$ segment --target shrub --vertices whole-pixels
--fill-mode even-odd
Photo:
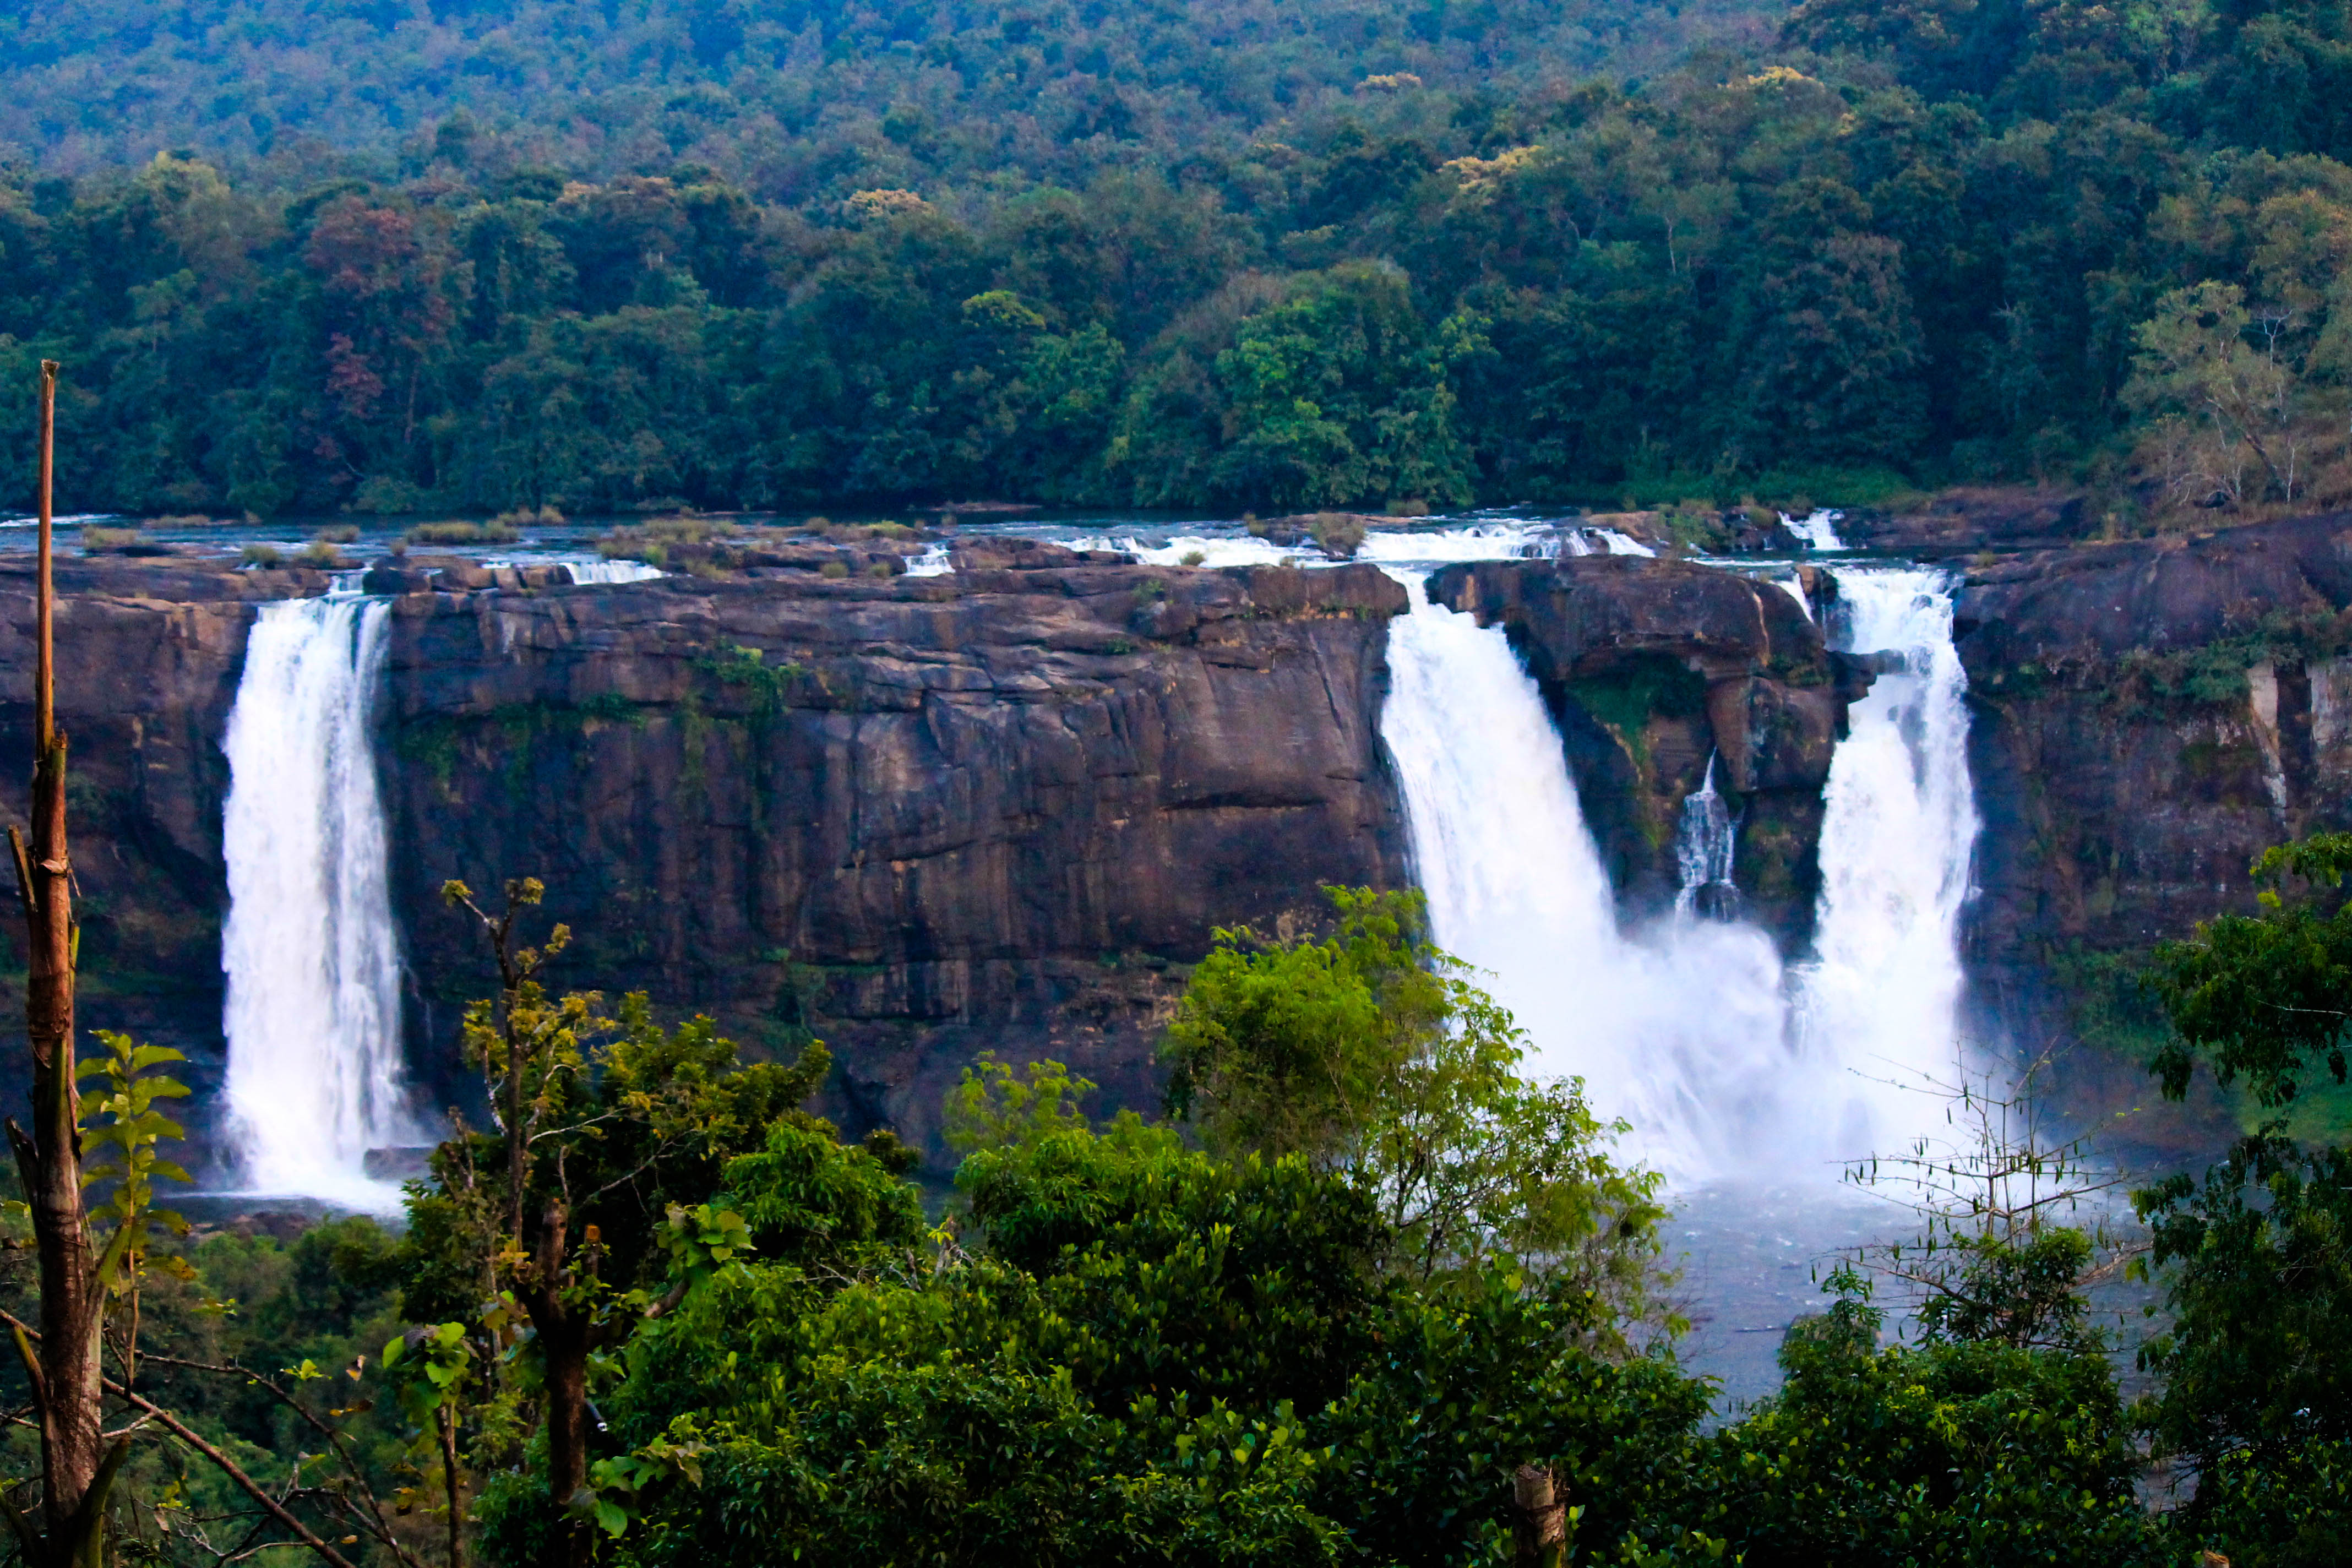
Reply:
[[[846,579],[850,574],[850,569],[846,562],[836,559],[824,563],[820,569],[820,575],[824,578],[834,580]]]
[[[1311,530],[1315,539],[1327,556],[1336,559],[1347,559],[1353,556],[1366,537],[1367,528],[1362,517],[1347,513],[1324,512],[1315,514],[1311,521]]]
[[[406,539],[415,543],[442,544],[512,542],[520,538],[520,532],[512,524],[501,519],[484,521],[450,521],[419,524],[407,531]]]
[[[266,568],[277,567],[282,563],[282,555],[276,547],[265,543],[255,542],[245,545],[242,552],[242,560],[245,564]]]

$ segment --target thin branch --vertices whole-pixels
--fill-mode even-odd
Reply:
[[[424,1566],[396,1538],[342,1433],[320,1418],[274,1381],[235,1363],[213,1364],[148,1352],[142,1361],[221,1375],[243,1377],[254,1384],[262,1387],[326,1438],[352,1480],[357,1484],[373,1523],[370,1531],[414,1568]]]
[[[278,1522],[296,1534],[300,1542],[334,1568],[356,1568],[350,1561],[309,1529],[222,1451],[201,1437],[173,1415],[110,1379],[105,1381],[109,1391],[142,1410],[183,1441],[209,1459],[242,1489],[262,1505]]]

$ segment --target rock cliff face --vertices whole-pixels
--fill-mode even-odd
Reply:
[[[1316,915],[1318,883],[1408,883],[1405,826],[1377,731],[1387,624],[1405,596],[1374,568],[1215,572],[1139,567],[1015,541],[961,549],[951,575],[826,578],[804,562],[624,585],[570,587],[560,573],[411,562],[370,575],[394,605],[381,743],[394,841],[394,892],[414,972],[411,1053],[438,1099],[454,1095],[454,1010],[488,984],[481,956],[436,898],[441,880],[537,874],[579,938],[557,978],[712,1012],[753,1048],[791,1050],[811,1027],[836,1049],[832,1110],[853,1128],[886,1121],[934,1146],[941,1095],[977,1051],[1061,1056],[1127,1103],[1150,1102],[1152,1040],[1183,972],[1222,922],[1281,927]],[[2037,551],[1976,572],[1959,603],[1982,836],[1969,956],[1994,1017],[2021,1036],[2063,1026],[2070,963],[2130,952],[2251,899],[2246,863],[2272,841],[2352,820],[2352,518],[2333,516],[2173,541]],[[1660,908],[1677,888],[1673,830],[1711,754],[1740,820],[1739,878],[1753,913],[1795,948],[1810,931],[1822,781],[1865,663],[1827,653],[1805,606],[1780,586],[1667,561],[1601,556],[1455,566],[1436,574],[1433,598],[1509,630],[1559,716],[1585,808],[1630,914]],[[257,600],[326,590],[316,572],[237,573],[220,561],[67,560],[60,567],[60,719],[73,739],[75,852],[85,922],[82,1020],[181,1046],[201,1094],[218,1078],[225,729]],[[29,757],[29,563],[0,557],[0,757]],[[17,927],[0,921],[6,966],[22,972]]]
[[[2242,528],[2202,538],[2087,546],[2026,555],[1974,574],[1961,596],[1957,620],[1973,708],[1972,765],[1984,826],[1969,932],[1970,964],[1984,1000],[2011,1030],[2037,1041],[2068,1027],[2064,994],[2102,954],[2137,955],[2220,911],[2252,908],[2248,863],[2269,845],[2317,829],[2352,826],[2352,513]]]
[[[1206,952],[1213,925],[1314,918],[1320,883],[1402,884],[1404,836],[1376,735],[1387,616],[1403,607],[1402,591],[1376,571],[1207,573],[1078,563],[1058,551],[936,577],[832,584],[803,572],[722,584],[677,578],[593,592],[404,596],[394,603],[395,892],[420,975],[467,975],[476,962],[456,923],[432,912],[442,879],[535,873],[550,883],[548,912],[580,933],[565,969],[580,984],[646,988],[667,1005],[712,1010],[747,1040],[785,1049],[809,1023],[835,1048],[842,1114],[929,1139],[943,1093],[977,1051],[1060,1056],[1126,1103],[1150,1104],[1153,1037],[1182,968]],[[445,986],[413,1010],[426,1039],[445,1037],[466,986]]]
[[[436,896],[443,879],[540,875],[550,886],[546,914],[580,933],[557,982],[647,990],[668,1010],[709,1009],[753,1047],[791,1049],[813,1025],[840,1060],[833,1108],[854,1125],[887,1121],[926,1139],[947,1086],[978,1050],[1061,1055],[1127,1103],[1150,1102],[1152,1036],[1178,977],[1222,922],[1280,926],[1313,913],[1319,883],[1402,884],[1404,837],[1376,734],[1387,620],[1404,595],[1375,569],[1207,573],[1087,563],[1061,551],[976,553],[952,576],[826,579],[812,569],[575,589],[541,572],[385,570],[369,586],[395,594],[383,743],[395,902],[414,971],[412,1058],[446,1097],[457,1006],[487,985],[481,956]],[[189,1049],[200,1093],[219,1073],[222,752],[254,600],[325,588],[316,573],[238,574],[216,563],[69,562],[60,573],[60,721],[75,740],[75,845],[86,919],[84,1026],[128,1026]],[[0,755],[29,756],[30,573],[0,563]]]
[[[1597,555],[1543,562],[1484,563],[1447,568],[1432,581],[1432,600],[1506,627],[1543,690],[1561,730],[1584,812],[1628,913],[1653,913],[1671,903],[1681,881],[1674,845],[1685,797],[1700,789],[1713,756],[1717,788],[1738,820],[1738,876],[1748,913],[1793,947],[1809,936],[1817,884],[1822,788],[1849,703],[1867,689],[1868,676],[1854,662],[1827,652],[1817,624],[1794,595],[1770,583],[1664,560]],[[1828,579],[1813,574],[1812,592],[1829,592]]]

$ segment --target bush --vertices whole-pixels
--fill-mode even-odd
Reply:
[[[822,577],[831,580],[838,580],[846,579],[850,574],[850,569],[846,562],[837,559],[825,562],[819,569]]]
[[[266,568],[273,568],[281,564],[283,558],[279,551],[273,546],[266,543],[254,542],[244,545],[241,557],[245,564]]]
[[[486,521],[448,521],[418,524],[408,530],[405,536],[411,543],[445,544],[515,542],[520,536],[519,530],[503,518]]]
[[[2112,1371],[2104,1356],[1968,1342],[1878,1349],[1879,1314],[1859,1273],[1847,1268],[1831,1278],[1844,1293],[1828,1313],[1793,1325],[1780,1351],[1785,1387],[1716,1439],[1704,1468],[1721,1529],[1749,1564],[1889,1563],[1972,1565],[1995,1563],[2155,1564],[2171,1560],[2133,1492],[2140,1464]]]
[[[1324,512],[1315,514],[1310,524],[1313,536],[1327,556],[1338,561],[1351,558],[1362,543],[1368,531],[1365,521],[1360,516],[1345,513]]]

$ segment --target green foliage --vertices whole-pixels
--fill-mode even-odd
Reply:
[[[0,135],[32,151],[0,174],[0,389],[44,353],[67,361],[68,505],[168,514],[467,512],[504,531],[568,510],[921,503],[975,494],[1084,505],[1302,510],[1586,498],[1794,497],[1873,504],[1949,478],[2066,480],[2126,470],[2161,521],[2352,496],[2341,415],[2352,369],[2347,27],[2340,7],[2134,10],[1811,1],[1769,46],[1749,5],[1355,6],[1343,27],[1318,12],[1218,0],[982,18],[925,4],[803,16],[665,0],[585,16],[537,0],[311,16],[290,0],[252,0],[229,21],[157,28],[116,0],[83,0],[17,23],[0,75]],[[1680,58],[1679,44],[1730,29],[1743,53]],[[693,553],[646,533],[644,560]],[[28,422],[0,414],[19,458]],[[661,60],[658,92],[629,74]]]
[[[1537,1084],[1518,1076],[1526,1041],[1508,1014],[1464,977],[1468,968],[1426,941],[1421,894],[1327,889],[1339,918],[1330,938],[1274,942],[1244,929],[1216,931],[1216,947],[1194,970],[1166,1035],[1172,1107],[1198,1120],[1213,1149],[1302,1156],[1318,1168],[1339,1172],[1375,1203],[1384,1228],[1387,1266],[1421,1280],[1506,1258],[1532,1276],[1556,1276],[1608,1304],[1595,1323],[1641,1318],[1662,1216],[1655,1173],[1622,1170],[1604,1151],[1624,1124],[1604,1124],[1583,1101],[1580,1081]]]
[[[719,1555],[1055,1563],[1481,1561],[1498,1543],[1510,1469],[1531,1455],[1556,1457],[1587,1496],[1583,1528],[1612,1544],[1684,1500],[1679,1456],[1706,1396],[1661,1361],[1609,1365],[1575,1346],[1593,1310],[1591,1301],[1490,1269],[1461,1277],[1443,1298],[1423,1295],[1381,1271],[1382,1226],[1366,1193],[1298,1155],[1221,1161],[1127,1117],[1103,1131],[1023,1117],[1013,1134],[973,1152],[960,1173],[976,1255],[951,1244],[921,1269],[836,1250],[824,1268],[755,1255],[641,1334],[615,1403],[633,1443],[698,1446],[698,1479],[659,1474],[634,1492],[623,1538],[642,1563],[683,1563]],[[1066,1076],[1046,1068],[1047,1102],[1066,1106]],[[1024,1079],[998,1069],[982,1082],[1025,1088]]]
[[[184,1128],[154,1108],[156,1100],[188,1097],[188,1087],[151,1070],[165,1063],[186,1060],[184,1054],[168,1047],[140,1045],[123,1033],[100,1030],[97,1037],[108,1054],[79,1061],[78,1076],[104,1079],[102,1090],[79,1094],[77,1119],[82,1136],[85,1184],[111,1182],[111,1193],[89,1211],[93,1221],[113,1226],[99,1257],[98,1273],[112,1291],[135,1294],[150,1246],[150,1226],[159,1222],[175,1233],[184,1234],[188,1226],[177,1213],[154,1207],[154,1183],[158,1178],[185,1183],[193,1179],[180,1165],[159,1155],[158,1142],[184,1137]]]
[[[2322,1070],[2341,1086],[2346,1079],[2344,995],[2352,915],[2338,890],[2352,865],[2352,835],[2326,834],[2269,850],[2252,868],[2264,889],[2258,915],[2221,917],[2199,928],[2194,940],[2159,948],[2150,981],[2179,1036],[2155,1060],[2166,1094],[2179,1097],[2200,1061],[2225,1085],[2242,1076],[2255,1102],[2273,1115],[2200,1182],[2179,1173],[2133,1195],[2151,1235],[2150,1267],[2162,1272],[2171,1322],[2140,1351],[2141,1366],[2162,1380],[2139,1414],[2159,1454],[2180,1458],[2197,1479],[2184,1528],[2240,1563],[2315,1566],[2338,1556],[2352,1519],[2346,1456],[2352,1451],[2352,1149],[2305,1146],[2283,1135],[2296,1099]]]
[[[945,1134],[949,1145],[961,1152],[1029,1145],[1052,1133],[1087,1129],[1089,1123],[1077,1103],[1097,1088],[1091,1081],[1071,1074],[1064,1064],[1044,1059],[1028,1062],[1024,1074],[984,1050],[950,1091],[945,1106]]]
[[[1865,1280],[1849,1269],[1828,1280],[1838,1300],[1828,1313],[1792,1327],[1781,1351],[1786,1385],[1716,1440],[1705,1471],[1724,1534],[1750,1564],[2063,1563],[2157,1563],[2173,1561],[2132,1492],[2139,1463],[2113,1375],[2104,1356],[1961,1342],[1880,1349]]]
[[[2200,1059],[2225,1086],[2242,1074],[2258,1102],[2271,1108],[2294,1100],[2303,1081],[2322,1068],[2339,1084],[2347,1079],[2342,999],[2352,978],[2352,902],[2318,897],[2318,889],[2338,887],[2352,863],[2352,836],[2331,834],[2269,851],[2254,867],[2258,879],[2273,884],[2262,894],[2263,910],[2254,916],[2223,915],[2199,926],[2192,939],[2158,947],[2148,983],[2163,1002],[2179,1038],[2168,1043],[2155,1061],[2167,1095],[2180,1096]],[[2276,885],[2290,873],[2311,887],[2311,895],[2289,905]]]
[[[2344,1463],[2352,1444],[2352,1151],[2303,1149],[2274,1136],[2256,1135],[2199,1182],[2179,1174],[2134,1196],[2152,1232],[2151,1263],[2166,1269],[2171,1324],[2141,1351],[2141,1363],[2163,1380],[2143,1414],[2161,1452],[2186,1458],[2201,1479],[2189,1517],[2241,1552],[2261,1546],[2268,1562],[2317,1563],[2327,1554],[2316,1544],[2323,1531],[2339,1543],[2347,1522]]]

